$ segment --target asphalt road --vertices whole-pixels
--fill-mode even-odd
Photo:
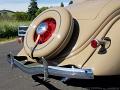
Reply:
[[[42,80],[35,76],[32,76],[28,75],[16,68],[12,70],[10,67],[9,62],[8,64],[6,56],[10,51],[16,55],[20,50],[22,47],[22,45],[20,45],[15,42],[9,42],[11,43],[1,44],[0,45],[0,90],[98,90],[96,89],[101,90],[119,90],[120,82],[119,76],[113,80],[113,77],[111,80],[111,77],[97,78],[94,80],[68,80],[68,81],[64,83],[59,80],[60,78],[53,79],[49,79],[48,82],[43,82]]]

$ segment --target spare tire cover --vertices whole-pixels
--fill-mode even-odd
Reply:
[[[47,20],[51,20],[55,21],[55,27],[49,38],[42,43],[39,43],[35,49],[33,53],[33,57],[42,57],[49,58],[55,56],[63,50],[68,43],[72,34],[73,30],[73,19],[71,15],[65,8],[60,7],[58,8],[52,8],[47,10],[43,12],[35,18],[31,24],[30,25],[26,33],[24,41],[24,47],[26,52],[30,57],[31,55],[32,49],[34,48],[36,44],[35,41],[35,36],[36,31],[42,22],[46,22]]]

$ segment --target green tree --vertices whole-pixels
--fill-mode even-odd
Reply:
[[[64,5],[62,1],[61,3],[61,7],[64,7]]]
[[[30,20],[32,20],[37,16],[35,15],[38,9],[37,2],[37,0],[31,0],[30,4],[28,8],[28,19]]]
[[[0,21],[2,17],[2,16],[1,12],[0,15]]]
[[[72,0],[71,0],[69,3],[69,5],[74,3],[73,2]]]
[[[41,9],[40,7],[36,13],[36,17],[37,16],[42,12],[47,9],[49,8],[47,7],[42,7]]]

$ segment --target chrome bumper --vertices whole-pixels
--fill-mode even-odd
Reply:
[[[35,65],[30,64],[32,65],[27,65],[23,64],[26,62],[16,60],[13,56],[10,56],[8,60],[12,67],[14,65],[16,66],[24,72],[32,75],[41,74],[42,74],[47,75],[45,76],[46,78],[48,73],[48,75],[50,75],[64,77],[69,78],[84,79],[94,79],[94,77],[92,69],[83,69],[77,68],[71,67],[73,68],[68,68],[56,66],[49,66],[45,67],[45,66],[41,64]]]

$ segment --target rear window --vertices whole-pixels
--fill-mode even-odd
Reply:
[[[26,34],[26,32],[19,32],[19,34]]]
[[[27,27],[19,27],[19,30],[27,30],[29,28]]]

